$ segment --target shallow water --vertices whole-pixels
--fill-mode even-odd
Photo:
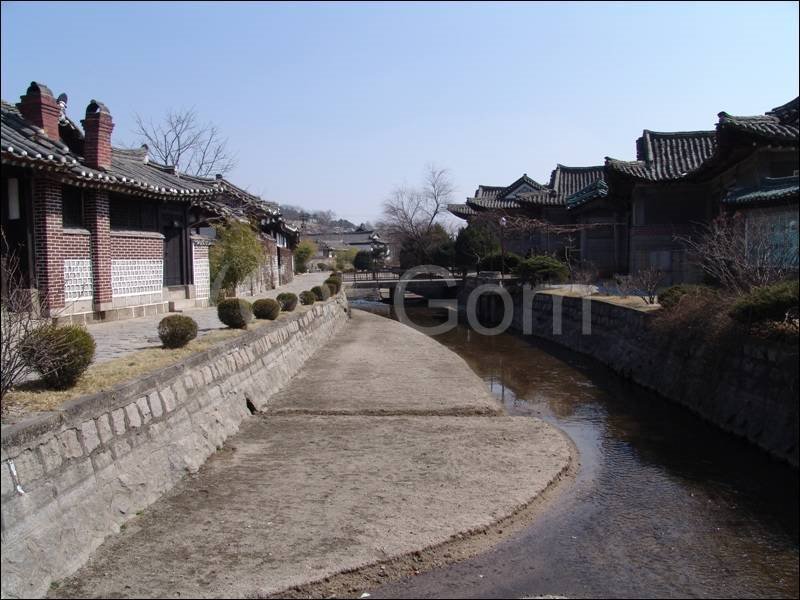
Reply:
[[[688,412],[624,380],[600,364],[548,342],[507,334],[487,338],[463,326],[435,338],[465,358],[511,415],[537,415],[569,434],[580,452],[580,467],[576,480],[529,527],[480,556],[370,591],[373,597],[473,597],[484,598],[553,595],[579,597],[798,597],[798,473],[745,443],[714,428]],[[432,317],[416,315],[418,323]]]

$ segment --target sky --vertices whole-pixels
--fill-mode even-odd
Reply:
[[[134,144],[134,114],[157,120],[169,109],[194,108],[203,119],[217,124],[239,160],[229,180],[272,201],[333,212],[356,223],[379,219],[382,203],[397,185],[419,185],[427,163],[448,169],[457,191],[453,202],[461,202],[480,185],[508,185],[525,173],[544,184],[557,163],[573,166],[601,165],[605,157],[635,159],[635,140],[644,129],[671,131],[712,129],[720,111],[746,115],[763,113],[798,96],[798,3],[256,3],[209,2],[143,3],[2,2],[1,98],[16,103],[32,80],[48,85],[54,94],[69,94],[68,116],[80,120],[91,98],[105,102],[114,117],[114,145]]]

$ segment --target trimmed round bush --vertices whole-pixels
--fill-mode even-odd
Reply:
[[[342,282],[341,278],[331,276],[325,280],[324,284],[333,286],[334,292],[332,293],[337,293],[341,290]]]
[[[236,298],[230,298],[218,302],[217,311],[219,320],[230,328],[242,329],[246,329],[248,323],[250,323],[253,319],[252,305],[248,301]]]
[[[688,295],[695,296],[706,296],[710,297],[715,294],[715,290],[708,286],[692,284],[678,284],[670,287],[658,294],[658,302],[664,310],[671,310],[677,306],[683,297]]]
[[[184,346],[191,340],[196,338],[198,330],[197,324],[192,318],[182,315],[169,315],[160,321],[158,327],[158,334],[165,348],[179,348]]]
[[[322,301],[327,300],[330,296],[330,289],[326,286],[313,286],[310,291],[314,294],[316,301]]]
[[[284,292],[279,294],[276,299],[281,306],[281,310],[288,312],[295,310],[298,302],[298,297],[296,294],[288,292]]]
[[[252,308],[254,316],[259,319],[275,320],[278,316],[281,310],[281,306],[277,300],[269,299],[260,299],[253,303]]]
[[[541,255],[522,260],[516,268],[515,271],[522,283],[528,283],[532,285],[536,285],[544,283],[556,283],[566,281],[569,275],[569,270],[566,264],[550,256]]]
[[[490,255],[481,260],[479,264],[479,270],[486,271],[502,271],[503,264],[505,268],[505,272],[512,272],[517,268],[522,260],[520,256],[511,252],[506,252],[504,258],[502,253],[498,253]]]
[[[799,303],[800,287],[798,280],[792,280],[754,289],[735,303],[729,314],[734,320],[744,323],[753,323],[769,321],[783,321],[786,317],[787,313],[793,310],[796,311]]]
[[[308,290],[300,292],[299,299],[302,305],[312,305],[316,301],[316,297],[314,293]]]
[[[66,389],[72,387],[92,362],[96,347],[94,340],[87,330],[82,327],[74,325],[60,326],[48,325],[39,328],[30,333],[23,342],[20,349],[27,365],[38,372],[49,387],[57,389]]]

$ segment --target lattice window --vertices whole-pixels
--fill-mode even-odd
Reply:
[[[118,297],[146,294],[161,293],[163,286],[163,260],[112,260],[112,297]]]

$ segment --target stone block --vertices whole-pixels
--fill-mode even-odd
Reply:
[[[176,401],[175,396],[170,388],[164,388],[159,393],[164,405],[166,412],[169,413],[174,411],[176,407]]]
[[[106,444],[113,436],[113,434],[110,422],[110,414],[104,414],[96,419],[96,425],[101,443]],[[124,425],[124,419],[123,421],[123,427]]]
[[[142,423],[140,415],[136,403],[128,404],[124,409],[127,416],[130,427],[134,429],[140,427]]]
[[[83,456],[83,449],[78,439],[77,430],[73,429],[69,429],[58,435],[59,443],[61,444],[63,456],[66,458],[77,458]]]
[[[124,434],[126,430],[125,417],[125,413],[124,409],[120,408],[113,411],[111,414],[113,425],[114,432],[118,435]]]
[[[154,392],[149,394],[147,398],[149,403],[151,413],[154,418],[160,418],[164,411],[162,403],[160,398],[158,392]]]
[[[39,446],[39,450],[43,465],[46,472],[49,472],[60,467],[63,461],[61,446],[56,438],[52,437],[46,442]]]
[[[43,467],[34,451],[27,449],[11,461],[15,468],[18,480],[23,487],[41,478],[44,473]]]
[[[10,469],[7,460],[0,465],[0,494],[4,497],[14,492],[15,486],[11,476]]]
[[[102,471],[114,462],[114,458],[112,454],[111,450],[104,450],[94,454],[91,460],[94,471],[98,473]]]
[[[142,396],[136,400],[136,404],[138,407],[142,417],[142,422],[145,424],[151,421],[152,417],[149,404],[146,396]]]
[[[127,440],[123,439],[117,439],[112,442],[111,446],[115,460],[116,458],[117,460],[126,455],[131,451],[131,444]]]
[[[81,423],[81,435],[84,448],[87,454],[91,453],[96,448],[100,445],[100,440],[97,428],[94,420],[89,420]]]

